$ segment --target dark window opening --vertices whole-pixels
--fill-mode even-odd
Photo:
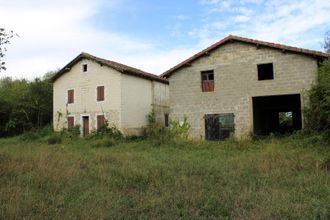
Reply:
[[[74,90],[72,89],[73,90],[68,90],[68,94],[67,101],[68,104],[74,103]]]
[[[301,103],[299,94],[292,95],[265,96],[259,97],[253,97],[253,116],[254,134],[259,135],[280,134],[292,133],[294,130],[298,130],[302,128]]]
[[[97,101],[104,101],[104,86],[98,86],[97,89]]]
[[[272,62],[267,64],[261,64],[257,65],[258,69],[258,80],[267,80],[274,79],[273,66]]]
[[[212,70],[208,71],[205,71],[201,72],[202,82],[202,91],[205,92],[209,92],[214,91],[214,71]]]
[[[169,125],[169,114],[165,113],[164,116],[164,123],[165,127],[168,127]]]
[[[83,72],[87,72],[87,64],[83,64]]]
[[[234,123],[234,114],[232,113],[226,113],[224,114],[208,114],[204,116],[205,120],[205,139],[208,140],[223,140],[232,136],[234,132],[235,128]]]

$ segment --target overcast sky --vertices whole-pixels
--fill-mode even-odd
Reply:
[[[202,49],[230,34],[261,40],[274,42],[316,50],[323,50],[322,44],[325,33],[330,30],[330,0],[229,0],[54,0],[0,0],[0,26],[18,33],[20,37],[13,39],[5,58],[7,65],[7,71],[1,72],[0,76],[24,77],[30,79],[42,75],[48,71],[57,69],[62,67],[83,51],[101,57],[130,65],[152,73],[159,74],[168,69]]]

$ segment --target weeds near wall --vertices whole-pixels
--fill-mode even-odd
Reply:
[[[154,146],[159,146],[167,144],[177,145],[178,144],[184,143],[188,141],[188,135],[189,133],[190,125],[186,116],[184,117],[184,121],[180,122],[176,120],[171,120],[169,124],[170,124],[168,128],[164,127],[156,118],[156,113],[154,109],[147,115],[148,124],[146,128],[146,135],[148,139],[152,142]]]

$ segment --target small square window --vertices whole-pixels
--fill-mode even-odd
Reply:
[[[267,64],[261,64],[257,65],[258,69],[258,80],[269,80],[274,79],[273,64],[274,63],[269,63]]]
[[[202,85],[202,91],[205,92],[209,92],[214,91],[214,71],[212,70],[208,70],[210,71],[202,71],[201,73],[202,83],[201,87]]]
[[[83,64],[82,67],[83,72],[87,72],[87,64]]]

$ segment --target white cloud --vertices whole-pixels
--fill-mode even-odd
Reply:
[[[200,50],[228,35],[233,34],[269,41],[304,47],[310,46],[314,49],[321,49],[320,43],[323,39],[323,34],[330,29],[330,1],[318,0],[267,1],[261,0],[200,0],[202,7],[207,11],[201,16],[202,25],[198,24],[188,32],[183,27],[182,22],[200,23],[193,21],[192,17],[179,14],[174,16],[178,21],[168,33],[163,33],[181,38],[186,38],[195,43],[190,46],[172,48],[164,48],[152,39],[139,39],[133,36],[107,29],[98,29],[89,22],[105,7],[108,14],[122,7],[127,7],[122,0],[59,0],[55,1],[33,0],[29,1],[19,0],[0,0],[0,16],[1,26],[16,31],[21,37],[13,39],[5,58],[8,70],[0,75],[6,74],[15,77],[25,77],[30,79],[36,76],[40,76],[47,71],[62,67],[82,51],[137,67],[147,71],[159,74]]]
[[[204,43],[208,39],[214,39],[214,36],[220,36],[232,34],[274,42],[278,42],[300,47],[313,46],[311,49],[321,50],[319,43],[322,39],[325,32],[330,29],[330,18],[329,14],[330,8],[330,1],[318,0],[294,0],[290,1],[280,0],[274,1],[252,0],[243,0],[239,1],[229,0],[202,0],[201,4],[205,6],[209,13],[203,28],[205,34],[200,37],[200,41]],[[224,25],[230,19],[230,24],[224,30]],[[230,5],[230,7],[224,7],[224,5]]]
[[[67,63],[82,51],[137,67],[142,68],[146,71],[160,73],[167,69],[169,64],[174,64],[170,58],[171,54],[179,57],[184,56],[185,52],[169,51],[169,55],[162,51],[157,51],[154,43],[139,39],[117,32],[110,30],[101,30],[96,28],[89,24],[89,19],[97,13],[99,9],[106,6],[109,13],[119,5],[121,1],[85,0],[60,0],[48,2],[42,1],[4,1],[0,0],[0,19],[8,30],[14,30],[21,37],[12,39],[12,43],[7,47],[8,51],[5,57],[7,71],[0,73],[2,75],[8,75],[14,77],[23,77],[31,79],[41,75],[48,71],[63,67]]]

